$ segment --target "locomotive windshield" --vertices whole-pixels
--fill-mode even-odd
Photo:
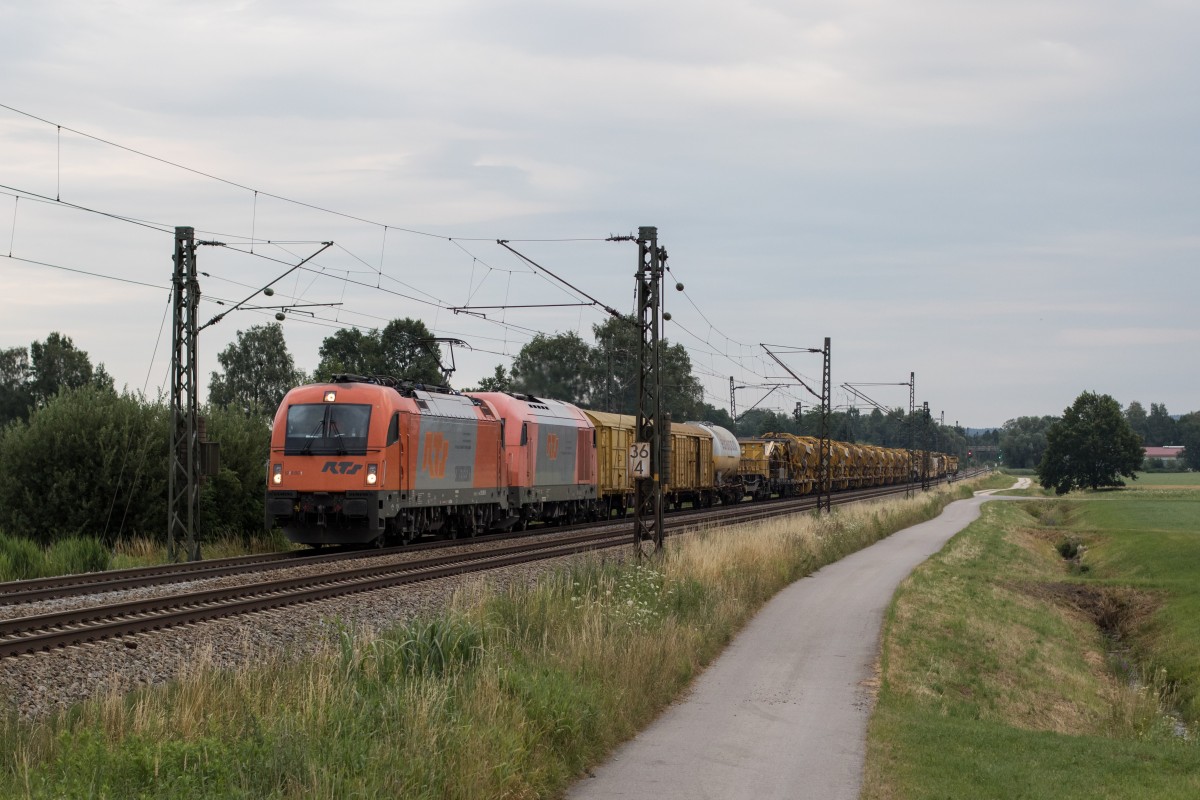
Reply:
[[[362,455],[366,452],[371,406],[363,404],[300,404],[290,406],[288,410],[285,444],[285,455]]]

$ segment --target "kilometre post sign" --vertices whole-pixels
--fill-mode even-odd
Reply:
[[[629,467],[632,476],[636,479],[649,477],[651,448],[649,443],[645,442],[637,442],[629,445]]]

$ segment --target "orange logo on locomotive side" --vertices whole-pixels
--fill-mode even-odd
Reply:
[[[433,478],[438,479],[444,478],[448,459],[449,442],[441,432],[427,432],[425,437],[423,458],[421,468]]]
[[[554,460],[557,458],[559,445],[559,437],[555,434],[552,433],[547,435],[547,452],[549,459]]]

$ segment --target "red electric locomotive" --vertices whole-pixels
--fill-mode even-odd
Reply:
[[[504,422],[503,458],[509,495],[509,510],[517,518],[515,524],[520,529],[530,521],[571,522],[595,517],[598,511],[596,478],[597,472],[596,439],[593,425],[584,412],[572,404],[518,393],[490,392],[473,392],[468,396],[490,408]]]
[[[525,395],[502,393],[461,394],[450,389],[341,374],[328,383],[304,386],[289,390],[275,416],[265,505],[266,527],[280,526],[290,541],[309,545],[382,543],[389,539],[408,541],[430,532],[456,537],[493,529],[524,528],[529,521],[568,522],[596,516],[596,436],[584,413],[570,404]]]
[[[451,390],[388,380],[339,375],[328,383],[297,387],[286,394],[273,424],[265,510],[267,526],[279,525],[292,542],[309,544],[382,543],[387,537],[409,540],[430,531],[471,535],[480,530],[511,523],[503,457],[503,423],[489,405]]]

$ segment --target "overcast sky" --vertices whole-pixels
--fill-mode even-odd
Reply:
[[[276,302],[341,304],[288,315],[284,335],[299,367],[312,370],[321,340],[342,325],[379,326],[410,315],[476,349],[456,352],[455,386],[470,385],[515,354],[534,331],[578,331],[587,338],[604,313],[592,308],[485,310],[486,321],[448,308],[577,301],[495,242],[498,237],[609,306],[633,310],[637,246],[602,239],[653,224],[686,293],[669,292],[667,336],[687,346],[712,404],[728,407],[730,375],[742,386],[777,381],[759,342],[814,348],[832,337],[833,383],[902,382],[915,370],[918,402],[966,426],[996,426],[1017,415],[1059,414],[1084,389],[1167,406],[1173,414],[1199,409],[1200,99],[1200,5],[1195,0],[718,2],[672,0],[271,2],[49,1],[0,4],[0,103],[43,120],[0,109],[0,348],[27,344],[60,330],[128,387],[155,393],[167,380],[170,323],[163,327],[176,224],[231,246],[199,250],[204,296],[240,300],[331,240],[337,244],[277,285]],[[272,320],[272,312],[238,311],[200,334],[202,388],[237,331]],[[907,405],[907,388],[865,389],[885,406]],[[793,370],[820,379],[818,356],[788,356]],[[148,227],[68,207],[66,203],[153,223]],[[813,400],[798,388],[767,407]],[[149,286],[67,272],[30,261],[117,277]],[[763,390],[742,389],[738,406],[755,403]],[[222,310],[207,302],[202,320]]]

